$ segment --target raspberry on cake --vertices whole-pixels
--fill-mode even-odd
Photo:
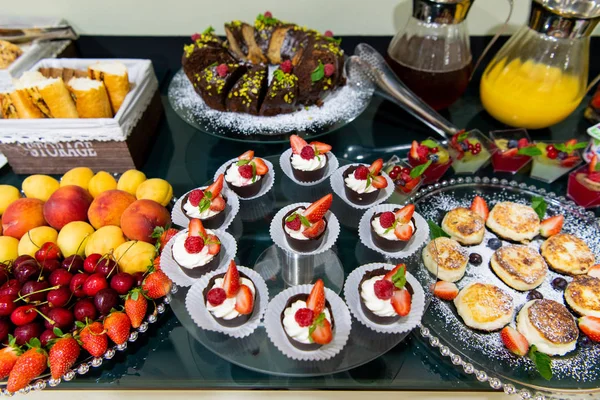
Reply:
[[[332,148],[330,145],[316,141],[308,143],[298,135],[291,135],[290,140],[292,155],[290,159],[293,175],[298,181],[305,182],[314,182],[324,177],[329,156],[328,155]]]
[[[282,226],[288,243],[293,250],[304,252],[314,251],[321,245],[327,228],[327,220],[325,216],[331,206],[333,198],[332,194],[329,194],[313,203],[307,208],[300,206],[290,211],[283,217]]]
[[[402,208],[396,208],[392,211],[376,213],[372,216],[370,221],[371,231],[371,236],[374,244],[383,250],[393,252],[401,250],[408,244],[416,231],[416,224],[413,216],[416,209],[412,203]]]
[[[366,272],[360,282],[358,287],[360,298],[361,309],[366,317],[374,323],[384,325],[393,324],[409,314],[411,309],[413,290],[406,280],[406,268],[405,264],[399,264],[391,271],[384,268],[380,268]]]
[[[173,238],[172,255],[174,260],[185,274],[193,278],[197,278],[218,267],[221,256],[221,243],[215,231],[205,229],[200,219],[191,218],[189,223],[187,235],[182,232]]]
[[[254,150],[249,150],[238,157],[238,161],[233,162],[226,170],[225,175],[225,180],[229,188],[242,198],[249,198],[258,194],[264,181],[263,177],[269,172],[268,167],[262,158],[254,157]]]
[[[362,205],[374,203],[379,195],[379,191],[387,187],[388,183],[384,176],[380,174],[383,167],[383,159],[377,159],[369,166],[364,165],[352,166],[346,169],[343,174],[345,191],[347,199],[355,204]]]
[[[214,183],[207,187],[193,190],[184,197],[181,202],[181,211],[189,218],[196,218],[202,220],[204,228],[217,229],[222,225],[225,219],[225,211],[227,200],[225,196],[223,196],[222,192],[224,181],[224,175],[220,174],[217,178]]]

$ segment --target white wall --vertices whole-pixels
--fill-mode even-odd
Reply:
[[[403,25],[412,8],[412,0],[210,0],[15,0],[2,0],[2,14],[12,16],[47,16],[64,17],[82,34],[115,35],[188,35],[213,24],[218,33],[223,33],[222,23],[235,18],[252,22],[259,12],[269,10],[277,17],[323,31],[329,29],[336,34],[377,35],[392,35]],[[503,23],[508,11],[508,0],[476,0],[468,18],[469,32],[474,35],[492,34]],[[515,9],[508,32],[512,32],[527,21],[530,0],[515,0]]]

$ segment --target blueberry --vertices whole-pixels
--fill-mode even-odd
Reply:
[[[483,260],[481,255],[477,253],[471,253],[469,256],[469,262],[473,265],[477,266],[481,264]]]
[[[435,154],[430,154],[428,157],[432,162],[433,163],[437,162],[439,159],[439,155]]]
[[[513,139],[508,142],[508,148],[514,148],[518,147],[518,141]]]
[[[463,151],[467,152],[469,148],[469,144],[466,142],[461,142],[460,145]]]
[[[498,248],[502,247],[502,241],[496,238],[492,238],[488,240],[487,245],[490,249],[495,250],[500,249]]]
[[[558,159],[563,160],[567,158],[568,157],[568,153],[564,152],[559,152],[557,156]]]
[[[527,300],[542,299],[543,299],[543,295],[538,291],[536,290],[532,290],[528,293],[527,298]]]
[[[590,338],[586,336],[582,336],[580,340],[580,346],[584,347],[588,347],[592,345],[592,342]]]
[[[406,184],[406,182],[402,179],[398,179],[394,181],[395,185],[398,186],[405,186]]]
[[[568,283],[564,278],[558,277],[551,282],[552,287],[557,290],[564,290],[566,287]]]

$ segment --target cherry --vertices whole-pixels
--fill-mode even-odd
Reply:
[[[48,303],[46,303],[38,306],[38,311],[45,316],[47,316],[49,313],[51,309],[51,308]]]
[[[63,307],[67,305],[71,297],[71,292],[68,287],[63,287],[56,289],[52,290],[48,292],[47,297],[48,305],[52,308]]]
[[[119,295],[123,295],[127,294],[137,280],[130,274],[125,272],[120,272],[113,276],[110,282],[110,287],[116,291]]]
[[[10,278],[10,274],[9,267],[8,265],[4,263],[0,263],[0,285],[2,285],[7,282]]]
[[[113,259],[109,258],[102,258],[98,263],[96,268],[96,272],[100,273],[105,276],[108,277],[118,272],[117,264]]]
[[[57,269],[51,273],[49,277],[49,281],[52,286],[68,287],[74,275],[68,271],[64,269]]]
[[[103,289],[108,288],[108,284],[105,277],[99,273],[95,273],[90,275],[84,283],[83,289],[88,297],[92,297],[96,295],[99,291]]]
[[[94,253],[94,254],[89,255],[84,261],[83,267],[84,271],[88,273],[89,274],[96,272],[96,268],[99,261],[102,257],[102,255]]]
[[[57,244],[50,242],[46,242],[36,251],[35,256],[36,260],[41,263],[46,260],[57,260],[61,257],[61,253],[59,248]]]
[[[37,279],[39,274],[40,270],[39,264],[35,260],[31,259],[31,260],[21,262],[21,263],[14,267],[13,272],[16,279],[22,284],[30,280]]]
[[[31,339],[35,337],[39,337],[42,333],[43,329],[40,323],[31,323],[16,327],[14,331],[14,336],[16,340],[16,344],[20,346],[24,345],[26,343]]]
[[[0,342],[4,343],[8,336],[12,331],[12,326],[10,322],[7,320],[3,319],[1,320],[0,321]]]
[[[56,338],[56,336],[53,331],[53,329],[45,329],[47,330],[43,331],[39,337],[42,346],[44,347],[48,345],[48,344],[51,340]]]
[[[36,260],[32,257],[28,255],[21,255],[14,260],[13,264],[13,268],[17,268],[21,263],[28,261],[34,261]]]
[[[61,264],[59,260],[55,259],[46,259],[48,260],[44,260],[41,264],[42,269],[44,274],[47,275],[51,274],[51,273],[59,268],[60,268]]]
[[[21,288],[21,284],[18,280],[14,279],[10,280],[0,287],[0,295],[10,294],[11,295],[18,295],[19,292]]]
[[[34,305],[26,305],[17,307],[11,314],[10,318],[13,324],[20,326],[28,324],[34,321],[38,314],[37,313]]]
[[[97,292],[97,293],[94,297],[94,304],[96,308],[101,315],[106,315],[110,313],[111,309],[117,306],[119,302],[119,296],[117,292],[113,289],[109,288],[105,288]]]
[[[69,285],[69,288],[73,295],[78,298],[87,296],[83,288],[84,283],[88,279],[89,275],[85,273],[79,273],[74,275]]]
[[[97,311],[93,301],[89,298],[79,299],[75,305],[73,310],[76,321],[85,322],[86,318],[91,320],[95,320],[97,316]]]
[[[45,320],[45,325],[47,329],[51,329],[57,327],[63,331],[69,331],[73,325],[74,321],[74,317],[72,312],[64,308],[52,308],[48,314],[48,318],[52,321]]]
[[[45,300],[47,294],[44,289],[47,289],[49,286],[48,282],[44,281],[29,281],[24,283],[20,291],[20,295],[24,298],[25,302],[41,302]]]
[[[137,272],[133,274],[133,276],[135,280],[135,286],[141,286],[143,283],[145,276],[143,272]]]
[[[17,295],[15,294],[3,294],[5,295],[0,295],[0,316],[5,317],[5,316],[9,316],[14,310],[17,306],[17,305],[15,301],[17,299]]]
[[[80,272],[84,270],[84,258],[78,255],[72,255],[64,259],[61,265],[62,267],[70,272],[75,273]]]

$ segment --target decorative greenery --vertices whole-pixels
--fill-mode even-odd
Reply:
[[[323,63],[319,60],[319,64],[311,74],[311,78],[312,82],[316,82],[321,80],[324,78],[325,74],[324,67]]]
[[[423,141],[422,140],[421,145],[425,146],[429,148],[433,148],[438,147],[438,145],[435,141],[430,139],[427,139]]]
[[[565,152],[570,155],[572,153],[576,150],[585,148],[589,144],[586,142],[577,142],[579,143],[571,144],[566,145],[568,144],[559,143],[554,145],[555,149],[559,151]]]
[[[542,220],[543,220],[545,216],[547,208],[547,204],[543,197],[539,196],[534,196],[532,199],[532,207],[539,217],[541,221]]]
[[[413,168],[410,173],[410,177],[414,179],[415,178],[421,176],[432,163],[432,160],[429,160],[425,163],[420,165]]]
[[[519,149],[517,153],[519,155],[532,156],[536,156],[541,155],[544,153],[538,147],[534,145],[535,146],[530,146],[524,147]]]
[[[532,345],[530,349],[528,354],[529,358],[533,361],[540,374],[544,379],[549,380],[551,379],[553,375],[551,367],[551,358],[547,355],[538,351],[536,346]]]
[[[450,237],[447,233],[443,231],[441,227],[439,226],[434,222],[430,220],[427,221],[430,231],[430,237],[431,239],[435,239],[439,237]]]
[[[202,35],[211,34],[215,31],[213,27],[211,26],[209,26],[209,27],[205,29],[202,33]]]
[[[400,289],[404,289],[407,280],[406,279],[406,266],[399,268],[397,272],[392,276],[392,282],[396,288]]]
[[[312,334],[316,329],[317,327],[322,325],[324,320],[325,320],[325,314],[322,312],[314,319],[313,323],[309,328],[309,338],[310,342],[313,342],[312,335]]]

